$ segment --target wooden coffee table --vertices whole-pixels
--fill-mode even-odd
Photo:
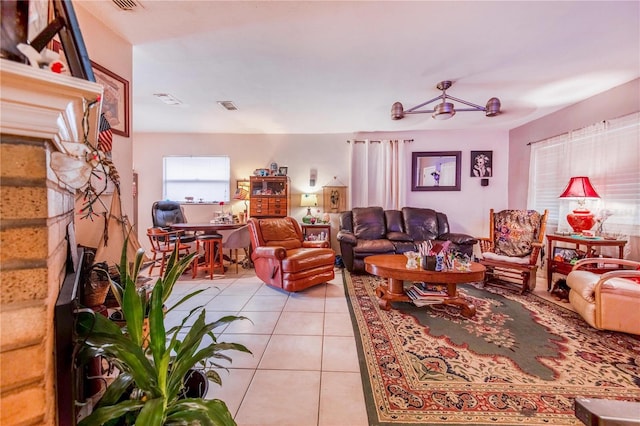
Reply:
[[[443,300],[441,304],[458,306],[463,316],[469,318],[475,316],[476,310],[474,305],[459,295],[456,288],[457,284],[461,283],[483,281],[486,267],[473,261],[469,271],[452,270],[439,272],[426,270],[421,268],[411,269],[406,268],[407,259],[404,255],[390,254],[388,255],[377,255],[369,256],[364,259],[366,272],[387,279],[387,286],[381,285],[376,290],[376,294],[379,299],[379,304],[382,309],[387,310],[391,308],[390,302],[401,301],[411,302],[411,299],[405,294],[403,281],[419,281],[433,283],[446,284],[448,297]]]

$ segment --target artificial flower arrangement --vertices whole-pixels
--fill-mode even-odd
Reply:
[[[601,209],[598,213],[595,218],[596,222],[594,226],[595,229],[594,229],[597,234],[602,234],[603,232],[603,226],[605,222],[613,213],[611,210],[607,209]]]

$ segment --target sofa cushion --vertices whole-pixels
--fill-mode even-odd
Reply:
[[[518,257],[514,257],[502,255],[491,252],[485,252],[481,254],[483,258],[488,260],[492,260],[503,261],[518,264],[528,265],[530,262],[530,256]]]
[[[576,271],[572,271],[567,277],[567,284],[571,289],[573,291],[583,299],[591,303],[595,303],[594,290],[596,285],[601,276],[590,271],[578,270]]]
[[[420,241],[433,240],[437,238],[439,234],[437,212],[431,209],[408,207],[403,207],[402,211],[405,228],[405,232],[412,237],[414,241]]]
[[[385,216],[387,233],[396,232],[401,233],[405,232],[403,219],[401,210],[385,210],[384,212]]]
[[[392,253],[395,251],[395,247],[392,242],[386,239],[378,239],[376,240],[359,240],[353,250],[357,257],[361,257],[378,254]]]
[[[301,247],[302,243],[299,238],[295,228],[289,220],[283,219],[270,219],[268,220],[261,221],[260,226],[263,238],[266,246],[282,246],[287,250]]]
[[[403,232],[388,232],[386,236],[386,238],[392,241],[398,241],[413,242],[413,238],[407,234]]]
[[[282,266],[283,272],[293,273],[297,272],[306,271],[309,273],[313,273],[313,268],[323,268],[327,266],[333,268],[333,264],[335,256],[335,252],[328,248],[300,248],[298,249],[287,250],[287,256],[282,262]]]
[[[386,232],[384,210],[380,207],[367,207],[363,208],[352,208],[353,220],[353,233],[358,239],[371,240],[375,240],[385,238]]]
[[[542,216],[537,211],[531,210],[526,211],[520,210],[504,210],[494,214],[494,252],[505,256],[520,257],[530,254],[532,250],[532,243],[538,240],[538,234],[540,227]]]

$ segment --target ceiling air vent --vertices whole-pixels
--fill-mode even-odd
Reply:
[[[173,95],[165,93],[156,93],[152,95],[154,96],[164,103],[168,105],[176,106],[182,104],[182,101],[181,101],[173,96]]]
[[[218,104],[227,110],[232,111],[238,110],[238,109],[234,104],[232,101],[217,101]]]
[[[112,0],[113,4],[119,9],[125,11],[133,11],[142,6],[140,3],[133,0]]]

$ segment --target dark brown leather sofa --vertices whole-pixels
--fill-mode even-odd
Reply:
[[[342,259],[347,270],[351,272],[364,272],[364,258],[371,255],[380,254],[398,254],[410,251],[416,251],[416,243],[428,240],[436,242],[450,241],[450,248],[469,256],[473,255],[473,246],[479,241],[470,235],[450,232],[448,220],[446,215],[431,209],[423,208],[405,207],[400,210],[384,210],[380,207],[362,207],[342,212],[340,218],[340,229],[337,235],[337,239],[340,243]]]

